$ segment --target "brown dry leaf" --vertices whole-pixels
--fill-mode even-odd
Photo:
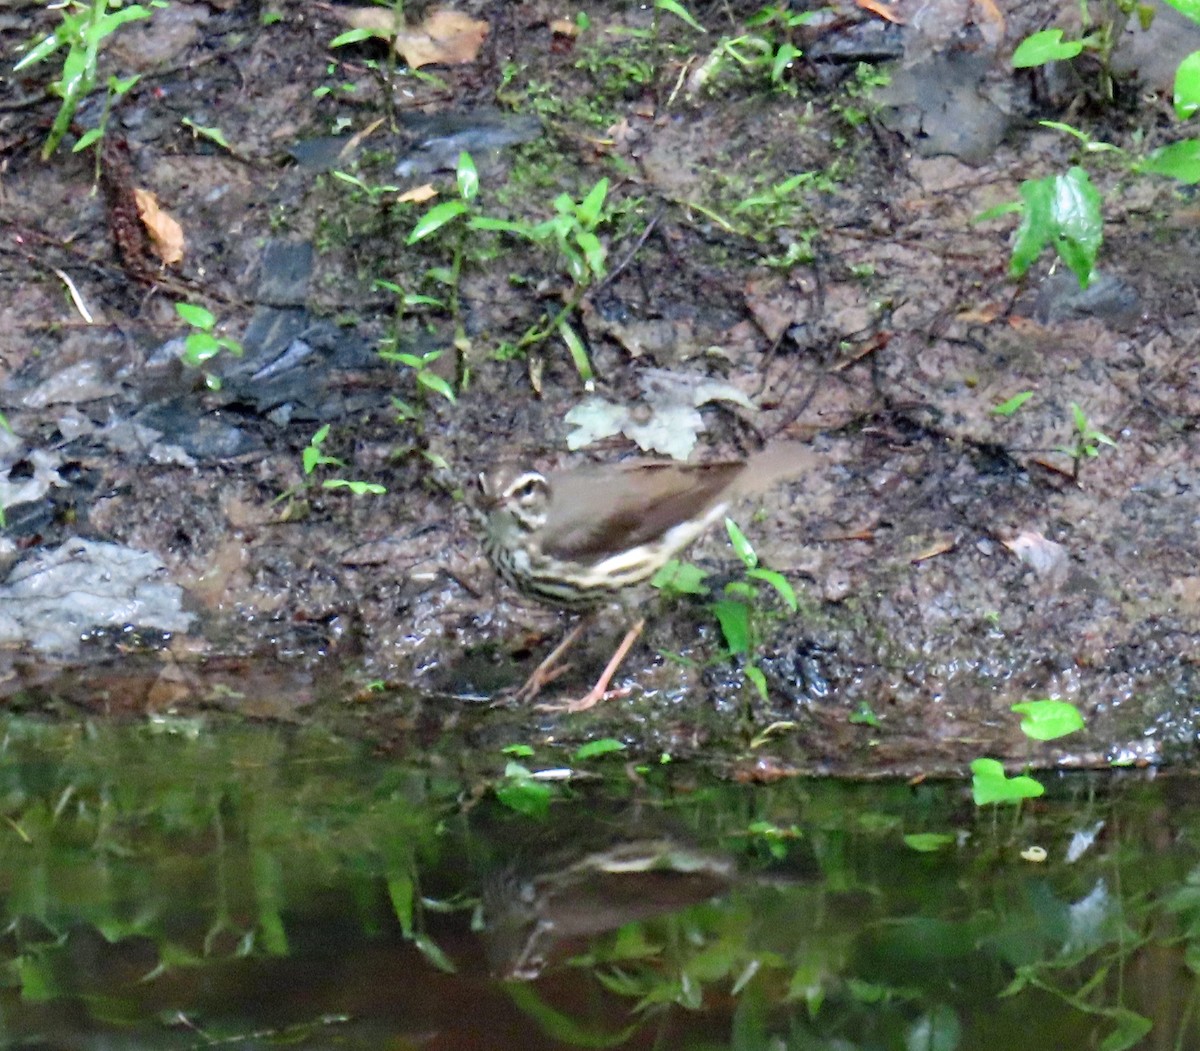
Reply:
[[[550,22],[549,27],[552,33],[558,35],[572,37],[578,36],[580,29],[578,25],[572,20],[559,18]]]
[[[395,42],[395,49],[413,69],[430,64],[465,64],[475,60],[489,29],[488,23],[449,9],[439,9],[431,12],[419,26],[398,32]]]
[[[922,562],[952,551],[956,545],[955,538],[949,537],[934,541],[930,546],[914,555],[909,561],[915,564]]]
[[[880,0],[856,0],[857,5],[861,8],[873,13],[886,20],[896,24],[904,24],[904,19],[890,9],[886,3],[880,2]]]
[[[184,254],[184,235],[180,224],[159,206],[155,196],[152,192],[135,187],[133,192],[141,220],[149,235],[155,252],[166,266],[175,265],[182,261]]]
[[[346,24],[355,29],[366,30],[383,39],[391,39],[398,28],[403,30],[404,24],[402,20],[398,23],[392,11],[378,6],[346,9],[336,8],[332,9],[333,13]]]
[[[432,184],[426,183],[405,192],[398,197],[398,202],[413,203],[423,203],[437,196],[438,192]]]

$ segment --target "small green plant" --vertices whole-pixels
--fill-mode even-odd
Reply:
[[[477,235],[488,232],[513,235],[553,249],[573,284],[560,309],[546,314],[514,344],[502,346],[498,353],[512,357],[525,352],[557,333],[563,340],[582,379],[590,381],[593,374],[585,346],[568,320],[593,282],[605,276],[606,251],[596,231],[612,217],[606,204],[608,180],[603,178],[578,202],[566,193],[554,199],[554,216],[538,224],[495,218],[482,214],[476,203],[479,190],[478,173],[469,153],[461,153],[456,170],[458,197],[434,205],[419,218],[406,242],[412,245],[436,235],[448,241],[452,252],[450,265],[431,268],[424,276],[448,289],[445,304],[455,324],[455,344],[463,350],[470,345],[462,325],[459,303],[459,283],[464,262],[474,254],[482,255],[487,251]],[[411,304],[444,304],[436,297],[411,298]]]
[[[318,468],[325,467],[345,468],[344,461],[324,453],[323,446],[330,433],[330,425],[325,424],[315,432],[302,452],[302,466],[307,482],[290,487],[278,496],[272,503],[288,502],[282,517],[286,521],[296,521],[308,514],[308,501],[294,499],[309,485],[315,484],[314,475]],[[339,478],[323,479],[319,487],[326,490],[347,489],[356,496],[381,495],[387,492],[386,487],[377,483]]]
[[[748,539],[731,518],[725,518],[726,529],[735,552],[743,564],[742,578],[727,583],[719,598],[710,598],[711,591],[704,582],[705,573],[692,564],[672,560],[657,573],[651,583],[667,594],[685,594],[709,598],[708,604],[720,627],[728,656],[743,657],[745,675],[763,699],[767,699],[766,677],[756,663],[755,654],[761,646],[764,618],[774,615],[762,607],[762,589],[775,594],[789,612],[796,613],[798,605],[794,590],[783,574],[758,565],[758,557]]]
[[[995,759],[979,758],[971,763],[973,799],[978,807],[991,803],[1020,803],[1023,799],[1041,796],[1045,790],[1042,784],[1028,775],[1006,776],[1002,764]],[[1072,703],[1050,699],[1018,702],[1010,709],[1023,717],[1020,726],[1023,733],[1032,740],[1048,741],[1076,732],[1084,727],[1084,719]]]
[[[185,340],[185,348],[180,360],[189,368],[205,368],[205,380],[208,387],[214,390],[220,389],[221,383],[220,378],[206,369],[208,362],[223,350],[239,358],[243,352],[241,344],[232,338],[215,335],[216,318],[209,310],[193,304],[175,303],[175,309],[180,318],[188,324],[192,330]]]
[[[773,87],[788,88],[784,76],[802,53],[796,42],[798,29],[817,17],[817,11],[792,12],[787,5],[767,5],[746,21],[744,31],[736,36],[723,36],[691,78],[691,83],[697,88],[713,83],[730,69],[757,77],[765,74]]]
[[[16,72],[46,60],[65,49],[58,75],[48,89],[62,100],[42,151],[43,160],[53,154],[69,127],[81,102],[89,95],[95,85],[99,53],[107,38],[128,22],[151,17],[151,10],[139,4],[122,5],[118,0],[95,0],[91,3],[72,0],[61,7],[60,21],[54,32],[32,45],[13,67]],[[75,147],[80,150],[102,136],[111,100],[129,90],[137,80],[118,81],[111,77],[108,86],[109,93],[100,127],[85,136],[86,142]],[[162,8],[168,6],[165,0],[151,0],[149,8]]]
[[[1047,246],[1052,244],[1060,257],[1076,275],[1082,288],[1090,284],[1102,239],[1101,196],[1082,167],[1074,166],[1064,173],[1022,183],[1020,200],[990,209],[978,218],[992,218],[1008,212],[1019,212],[1023,217],[1012,250],[1010,273],[1019,279]],[[1099,19],[1092,20],[1086,0],[1081,0],[1085,36],[1077,40],[1064,40],[1062,29],[1046,29],[1025,39],[1014,52],[1013,65],[1022,69],[1073,58],[1087,48],[1099,56],[1105,97],[1112,99],[1111,51],[1131,14],[1137,13],[1145,29],[1153,10],[1137,0],[1104,0]],[[1131,173],[1163,175],[1190,186],[1200,182],[1200,138],[1183,139],[1158,148],[1141,157],[1131,157],[1113,144],[1098,141],[1068,124],[1042,120],[1041,124],[1079,139],[1084,155],[1108,154],[1122,161]],[[1185,57],[1176,69],[1174,99],[1176,117],[1185,121],[1200,110],[1200,50]],[[1166,0],[1184,15],[1200,24],[1200,5],[1194,0]]]
[[[1102,445],[1115,447],[1116,443],[1112,438],[1092,426],[1081,408],[1075,403],[1071,403],[1071,408],[1075,439],[1074,444],[1057,447],[1056,451],[1063,453],[1073,460],[1073,477],[1078,478],[1081,465],[1086,458],[1094,458],[1098,456]]]
[[[1029,68],[1057,61],[1071,61],[1085,51],[1095,58],[1099,69],[1100,96],[1109,103],[1114,99],[1113,54],[1130,17],[1136,14],[1143,30],[1148,28],[1153,18],[1154,8],[1141,0],[1101,0],[1093,6],[1086,0],[1079,0],[1081,35],[1077,38],[1065,40],[1062,28],[1052,28],[1036,32],[1023,40],[1014,51],[1012,61],[1013,68]],[[1182,4],[1176,0],[1167,0],[1182,10]]]

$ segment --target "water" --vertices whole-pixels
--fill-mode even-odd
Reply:
[[[753,786],[729,784],[694,766],[627,767],[628,756],[579,763],[598,778],[582,781],[526,781],[503,754],[477,754],[456,741],[406,760],[373,760],[361,746],[314,731],[200,723],[54,724],[13,717],[0,725],[0,964],[0,1048],[93,1048],[523,1048],[955,1049],[1200,1048],[1195,998],[1200,957],[1200,793],[1189,778],[1041,776],[1050,792],[1022,809],[975,809],[965,784],[860,784],[791,780]],[[531,771],[562,765],[563,756],[519,759]]]

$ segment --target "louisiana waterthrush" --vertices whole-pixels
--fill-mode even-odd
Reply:
[[[621,590],[647,580],[727,513],[733,503],[803,469],[810,463],[805,445],[782,442],[744,460],[696,464],[637,460],[609,465],[584,467],[545,474],[521,465],[505,462],[479,477],[487,519],[484,550],[500,577],[523,594],[546,604],[573,609],[588,609],[616,596]],[[583,698],[560,707],[574,711],[590,708],[603,697],[613,674],[644,625],[642,619],[630,631],[594,688]],[[520,693],[531,696],[558,674],[549,669],[580,632],[582,624],[539,667]]]

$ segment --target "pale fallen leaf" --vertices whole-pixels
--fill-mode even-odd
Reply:
[[[184,235],[180,224],[159,206],[155,196],[152,192],[139,188],[134,188],[134,194],[140,217],[149,235],[155,252],[165,265],[175,265],[182,261],[184,253]]]
[[[1003,545],[1023,563],[1031,567],[1037,575],[1043,576],[1065,572],[1068,561],[1068,552],[1064,546],[1048,539],[1037,530],[1022,530],[1011,538],[1002,540]]]
[[[475,60],[489,29],[488,22],[474,19],[468,15],[448,9],[439,9],[430,13],[419,26],[400,31],[395,38],[395,49],[413,69],[430,64],[465,64]]]
[[[576,22],[568,19],[561,18],[552,20],[549,25],[550,30],[554,34],[563,36],[574,37],[578,36],[580,29]]]
[[[398,19],[391,9],[375,6],[362,8],[333,8],[333,13],[346,24],[354,29],[365,30],[383,39],[391,39],[398,30],[403,31],[405,24],[402,17]]]
[[[426,183],[406,191],[398,196],[398,201],[408,203],[423,203],[437,196],[438,192],[431,183]]]

